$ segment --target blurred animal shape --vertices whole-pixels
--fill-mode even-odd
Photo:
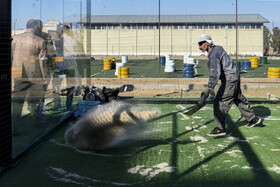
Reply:
[[[80,148],[87,148],[93,150],[101,150],[107,148],[109,144],[113,141],[113,139],[125,134],[125,133],[129,133],[129,128],[143,126],[144,123],[153,118],[159,116],[160,112],[157,110],[149,111],[145,111],[133,110],[134,106],[121,102],[110,102],[112,103],[105,104],[90,111],[81,118],[74,124],[66,130],[65,135],[65,140],[67,144],[73,145]]]

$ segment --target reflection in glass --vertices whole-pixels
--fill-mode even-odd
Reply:
[[[90,1],[86,0],[77,1],[67,0],[56,1],[54,0],[29,0],[25,1],[17,0],[13,0],[12,4],[13,6],[13,30],[12,35],[13,39],[12,46],[12,113],[13,139],[13,152],[15,153],[38,137],[47,128],[54,125],[59,119],[70,111],[76,108],[78,100],[80,99],[81,93],[82,78],[90,77],[90,60],[91,48],[90,46],[91,36],[88,28],[86,22],[91,23],[86,14],[91,14],[91,9]],[[79,22],[65,21],[67,16],[76,14],[80,16]]]

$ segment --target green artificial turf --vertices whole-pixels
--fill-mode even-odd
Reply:
[[[220,138],[209,137],[205,135],[215,127],[212,111],[212,105],[208,104],[192,116],[183,115],[182,110],[187,110],[194,106],[190,104],[143,104],[138,107],[142,110],[148,110],[157,109],[161,111],[161,115],[144,126],[142,130],[137,131],[132,137],[137,137],[141,140],[126,140],[122,145],[102,151],[78,150],[66,145],[63,137],[66,129],[70,124],[65,123],[63,128],[56,133],[46,142],[26,157],[14,168],[1,175],[0,180],[1,186],[68,186],[177,186],[280,186],[280,181],[280,134],[280,128],[279,123],[280,117],[280,104],[255,104],[251,105],[256,114],[264,119],[263,125],[252,128],[247,128],[245,118],[240,118],[240,114],[236,106],[232,107],[226,119],[228,136]]]
[[[31,112],[32,113],[25,116],[20,119],[20,125],[16,132],[13,133],[13,139],[12,144],[14,153],[18,151],[21,148],[30,142],[31,142],[51,125],[55,125],[62,116],[66,115],[69,111],[66,107],[66,97],[62,96],[60,100],[61,100],[61,107],[56,110],[52,110],[54,106],[54,103],[52,102],[44,107],[43,115],[38,119],[36,117],[37,112],[36,111],[36,103],[33,104]],[[21,112],[22,108],[19,108],[18,102],[14,102],[13,105],[13,116],[17,113]],[[77,106],[78,100],[82,100],[82,98],[78,97],[74,97],[73,100],[72,109],[75,109]],[[34,102],[35,102],[39,101],[34,99]],[[22,102],[24,101],[19,101]]]
[[[176,71],[171,73],[164,72],[165,66],[159,66],[158,59],[145,59],[137,60],[134,59],[127,61],[126,66],[130,67],[129,72],[131,78],[183,78],[184,68],[183,60],[175,60],[175,67]],[[268,64],[259,64],[259,68],[253,68],[250,70],[245,71],[241,71],[240,75],[244,78],[267,78],[268,67],[280,67],[280,60],[268,60]],[[91,71],[95,78],[118,78],[115,74],[116,69],[107,70],[103,70],[103,60],[98,60],[91,63]],[[203,59],[202,61],[200,58],[197,68],[197,73],[194,77],[201,78],[209,78],[209,72],[207,66],[207,60]],[[249,61],[249,57],[248,59],[239,59],[238,61],[241,65],[243,61]]]

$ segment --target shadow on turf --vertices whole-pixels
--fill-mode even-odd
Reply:
[[[173,186],[180,186],[183,182],[184,177],[211,161],[211,160],[216,158],[235,147],[236,146],[238,146],[241,150],[249,164],[252,169],[252,171],[253,179],[248,179],[247,184],[248,185],[254,185],[258,186],[267,185],[269,184],[274,185],[276,183],[271,178],[269,174],[266,170],[264,165],[255,152],[247,142],[242,142],[236,141],[221,150],[216,152],[210,156],[193,165],[193,166],[189,168],[185,171],[177,175],[173,173],[172,180],[177,181],[173,183]],[[234,182],[236,184],[237,181],[227,181],[225,175],[224,180],[222,180],[216,181],[217,179],[214,180],[217,182],[209,181],[201,181],[201,184],[209,185],[209,183],[213,182],[213,184],[218,185],[230,185],[231,182]],[[242,135],[242,133],[237,129],[235,129],[234,134],[234,135],[239,137],[242,139],[246,138]]]
[[[270,177],[264,166],[258,156],[255,152],[251,147],[249,143],[245,142],[234,141],[224,148],[216,152],[211,155],[200,160],[184,171],[176,172],[172,172],[169,178],[164,178],[154,179],[151,181],[147,181],[142,184],[150,185],[154,183],[154,186],[185,186],[186,184],[185,177],[194,172],[198,170],[203,170],[203,165],[207,164],[214,159],[217,159],[221,155],[230,150],[236,146],[238,146],[245,156],[250,167],[252,167],[252,175],[254,176],[246,181],[239,181],[242,183],[246,182],[246,185],[254,185],[259,186],[265,184],[274,184],[274,181]],[[178,141],[177,138],[186,134],[196,129],[194,129],[178,133],[178,125],[177,121],[178,117],[177,114],[185,111],[189,109],[180,110],[163,115],[149,121],[150,122],[156,121],[160,119],[170,116],[172,117],[172,136],[166,139],[162,140],[145,140],[137,142],[134,142],[134,145],[139,146],[145,146],[127,156],[132,156],[140,154],[149,149],[155,147],[159,145],[171,145],[171,161],[170,165],[178,168],[178,162],[179,152],[178,145],[184,144],[195,143],[192,141]],[[212,184],[214,186],[219,185],[232,185],[238,183],[238,179],[234,181],[227,181],[227,177],[225,175],[222,180],[217,180],[220,178],[214,178],[212,182],[211,179],[207,179],[207,177],[201,181],[197,181],[197,185],[208,186]],[[233,134],[241,139],[245,139],[245,138],[235,125],[233,125]],[[231,124],[235,124],[230,117],[226,120]],[[209,120],[203,125],[207,125],[213,122],[213,120]],[[194,181],[189,181],[189,184],[194,184],[195,178]],[[125,150],[130,152],[128,147],[125,147]],[[118,149],[119,152],[123,150]],[[100,152],[107,152],[106,150]]]
[[[180,185],[184,181],[182,181],[184,177],[192,172],[197,169],[208,163],[208,162],[229,150],[234,147],[237,146],[240,148],[249,164],[252,168],[253,180],[250,180],[251,184],[259,185],[264,184],[274,184],[274,182],[271,178],[269,174],[266,170],[264,165],[257,155],[248,142],[243,142],[235,141],[229,145],[221,150],[206,158],[197,163],[196,163],[185,171],[179,174],[173,173],[172,172],[171,179],[174,181],[173,186]],[[172,166],[177,166],[177,146],[173,144],[172,161]],[[262,115],[271,113],[270,112],[270,111],[267,107],[259,106],[261,107],[256,107],[252,110],[256,111],[260,111],[264,110],[264,114],[262,111]],[[245,139],[245,138],[239,130],[235,127],[233,131],[234,136],[238,137],[241,139]],[[178,137],[183,134],[185,134],[189,131],[177,135],[173,133],[173,138]],[[230,117],[226,120],[231,124],[235,124],[231,118]],[[218,184],[222,184],[229,183],[225,180],[217,183],[218,186]],[[214,120],[210,120],[206,125],[212,122]],[[206,181],[202,181],[202,183],[206,182],[207,183]],[[261,113],[256,113],[257,115]],[[171,115],[172,113],[168,114]]]
[[[254,106],[256,107],[252,107],[253,112],[254,110],[255,115],[261,118],[265,116],[270,116],[271,114],[271,112],[269,108],[268,107],[260,106]],[[249,123],[242,117],[241,117],[235,122],[233,122],[234,125],[238,127],[243,126],[245,126]],[[263,120],[261,123],[255,126],[254,127],[254,128],[259,127],[264,127],[267,125],[263,124]],[[230,123],[229,121],[228,123]]]

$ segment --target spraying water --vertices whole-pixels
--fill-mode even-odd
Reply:
[[[66,143],[79,147],[91,149],[95,150],[99,150],[114,146],[119,144],[125,140],[133,138],[137,138],[140,136],[135,136],[140,128],[149,120],[153,118],[157,117],[161,114],[158,110],[148,111],[142,111],[136,110],[136,106],[131,105],[123,102],[112,102],[99,107],[94,109],[90,111],[68,129],[67,129],[65,133],[65,137]]]

